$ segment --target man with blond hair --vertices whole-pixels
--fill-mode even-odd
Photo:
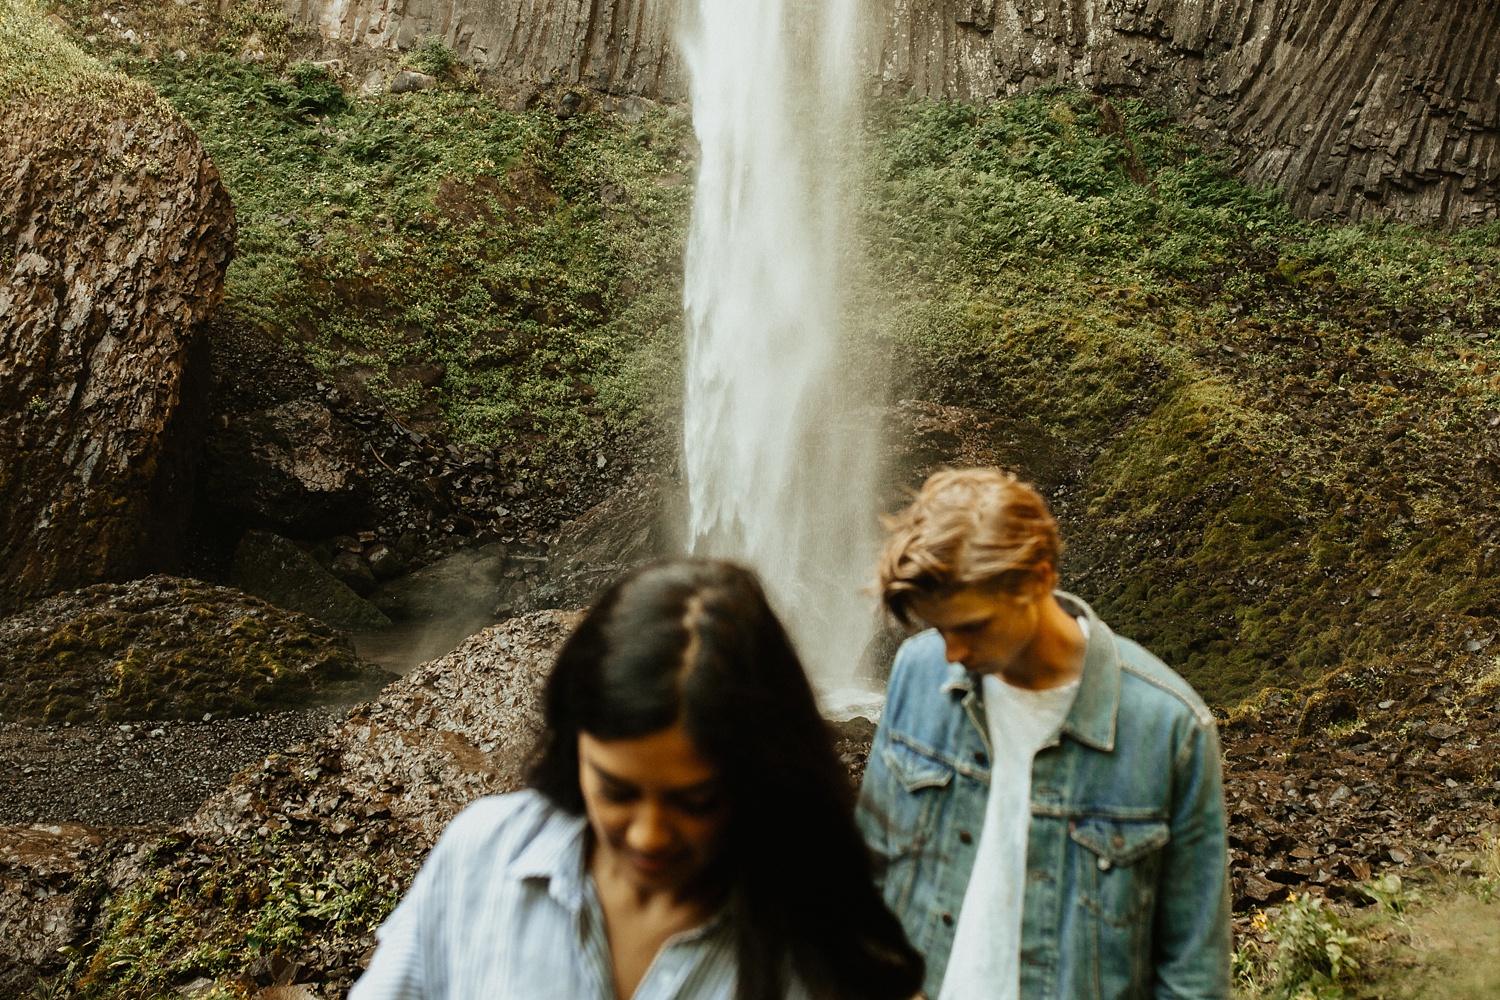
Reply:
[[[878,569],[882,602],[900,622],[926,624],[897,654],[858,804],[861,828],[882,866],[884,896],[927,961],[926,994],[934,1000],[1194,1000],[1229,996],[1230,943],[1226,829],[1217,734],[1212,715],[1188,684],[1140,645],[1114,634],[1082,600],[1056,589],[1061,542],[1047,505],[1033,488],[994,468],[935,472],[906,510],[886,522],[890,535]]]

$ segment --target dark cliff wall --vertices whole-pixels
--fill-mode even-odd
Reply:
[[[232,245],[233,211],[221,179],[192,132],[148,88],[101,70],[68,45],[26,5],[0,0],[7,19],[0,60],[0,490],[0,613],[64,589],[135,575],[168,561],[185,519],[187,439],[183,398],[196,382],[191,366],[199,328],[218,305]]]
[[[1282,188],[1294,210],[1305,216],[1377,217],[1456,226],[1500,219],[1500,6],[1488,0],[869,0],[865,68],[879,91],[983,101],[1053,83],[1146,96],[1171,108],[1208,141],[1231,151],[1248,181]],[[672,51],[672,37],[687,0],[289,0],[289,13],[327,38],[368,46],[400,48],[426,36],[440,37],[493,80],[573,85],[676,102],[686,96],[682,70]]]

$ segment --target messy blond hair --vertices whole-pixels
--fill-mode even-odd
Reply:
[[[1055,521],[1043,499],[1033,487],[996,468],[942,469],[930,475],[911,504],[897,515],[883,518],[889,537],[878,566],[878,589],[885,607],[903,624],[911,624],[910,602],[916,597],[939,596],[970,587],[1016,590],[1029,578],[1055,568],[1062,548]]]

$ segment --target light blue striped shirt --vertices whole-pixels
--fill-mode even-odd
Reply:
[[[378,947],[368,969],[352,989],[349,1000],[617,1000],[601,907],[585,865],[585,819],[558,810],[537,792],[525,791],[480,799],[455,818],[436,845],[401,903],[377,932]],[[702,926],[667,939],[631,1000],[732,1000],[736,984],[733,934],[722,913]],[[794,987],[791,996],[807,996]]]

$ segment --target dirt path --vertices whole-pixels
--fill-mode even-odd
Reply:
[[[153,722],[124,725],[87,725],[39,729],[10,724],[0,725],[0,825],[78,823],[90,826],[174,824],[190,815],[211,795],[223,788],[237,772],[258,762],[268,754],[308,742],[347,710],[322,706],[311,710],[192,722]]]

